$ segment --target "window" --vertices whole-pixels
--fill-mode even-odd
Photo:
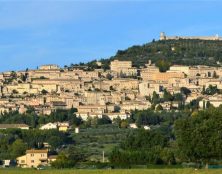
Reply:
[[[31,154],[31,157],[34,157],[34,154]]]
[[[41,157],[44,157],[44,154],[41,154]]]
[[[21,160],[21,163],[25,163],[25,160]]]
[[[31,163],[34,163],[34,160],[31,160]]]

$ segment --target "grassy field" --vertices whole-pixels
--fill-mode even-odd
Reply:
[[[115,170],[45,170],[39,171],[32,169],[0,169],[0,174],[221,174],[222,172],[222,170],[217,169],[209,170],[204,169],[200,170],[188,169],[133,169],[127,170],[129,169]]]

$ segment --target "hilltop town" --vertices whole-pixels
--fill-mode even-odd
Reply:
[[[141,46],[135,46],[123,51],[119,50],[115,56],[108,59],[95,60],[87,63],[72,64],[68,66],[60,67],[54,64],[42,65],[35,69],[27,69],[23,71],[12,71],[0,73],[0,162],[4,167],[17,166],[23,168],[40,168],[44,166],[55,168],[90,167],[95,166],[99,168],[101,164],[105,167],[119,167],[137,165],[147,165],[147,163],[156,165],[161,164],[169,165],[180,164],[187,161],[182,155],[176,152],[180,151],[187,156],[188,161],[199,160],[200,157],[195,155],[201,149],[200,156],[204,159],[209,157],[212,150],[216,154],[215,159],[220,159],[220,153],[221,146],[212,149],[212,145],[221,141],[221,136],[216,136],[222,129],[221,124],[222,104],[222,67],[220,61],[220,41],[205,41],[206,37],[193,39],[177,38],[167,38]],[[190,153],[186,148],[195,149]],[[204,59],[203,64],[198,61]],[[211,46],[206,50],[207,44]],[[182,60],[180,64],[174,63]],[[202,138],[198,139],[201,134]],[[206,144],[203,148],[202,144]]]
[[[0,174],[144,174],[222,174],[222,38],[220,21],[222,1],[169,1],[165,0],[151,1],[89,1],[74,0],[46,1],[23,1],[4,1],[0,6],[0,55],[1,59],[0,76]]]
[[[12,111],[17,111],[20,113],[25,113],[29,107],[33,107],[37,115],[49,115],[54,111],[58,109],[67,109],[76,108],[77,112],[75,114],[85,120],[89,117],[98,117],[107,116],[112,120],[118,117],[125,119],[130,116],[132,110],[142,110],[155,107],[165,110],[176,109],[180,109],[182,101],[185,105],[195,100],[199,102],[198,108],[205,108],[208,103],[214,106],[219,106],[222,101],[222,94],[219,93],[222,88],[221,78],[222,76],[222,67],[196,66],[173,65],[165,72],[160,72],[158,68],[150,61],[143,67],[137,68],[132,66],[132,61],[123,61],[115,60],[110,62],[110,69],[106,70],[100,68],[89,71],[87,66],[78,66],[71,68],[61,68],[56,65],[44,65],[35,70],[29,70],[14,72],[4,72],[0,74],[1,86],[0,97],[0,113],[3,114]],[[162,97],[168,93],[171,95],[181,94],[181,99],[175,99],[163,100],[155,103],[152,99],[154,94]],[[101,62],[97,62],[98,67],[102,66]],[[187,93],[180,89],[186,89]],[[211,91],[214,87],[217,90]]]
[[[160,40],[172,40],[187,39],[191,39],[189,40],[195,39],[204,40],[221,41],[222,39],[217,33],[215,36],[168,36],[164,33],[166,32],[161,32],[160,35]]]

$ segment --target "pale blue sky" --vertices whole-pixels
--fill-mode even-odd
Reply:
[[[50,0],[46,1],[40,0],[13,0],[0,0],[0,71],[13,70],[19,70],[29,68],[36,68],[38,65],[51,63],[58,64],[62,66],[66,64],[85,62],[95,59],[103,58],[107,58],[115,54],[118,49],[125,49],[135,44],[141,44],[149,42],[154,38],[158,40],[160,31],[164,31],[169,35],[213,35],[217,34],[222,35],[222,25],[221,21],[222,13],[222,2],[215,0],[208,1],[204,0],[191,0],[185,1],[177,0],[157,0],[137,1],[121,0],[79,1],[64,0],[56,1]]]

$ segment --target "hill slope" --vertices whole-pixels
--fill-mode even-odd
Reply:
[[[155,63],[160,60],[166,60],[172,64],[193,65],[198,65],[202,64],[203,65],[216,66],[218,61],[222,62],[222,41],[215,41],[193,40],[168,40],[164,41],[155,41],[139,46],[133,46],[125,50],[118,50],[115,56],[113,56],[109,59],[102,60],[102,62],[107,63],[114,59],[123,60],[131,60],[133,63],[133,65],[138,67],[147,63],[149,59]]]

